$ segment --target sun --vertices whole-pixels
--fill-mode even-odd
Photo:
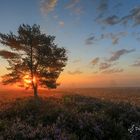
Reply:
[[[23,79],[23,83],[25,87],[30,87],[32,83],[32,79],[30,75],[29,76],[28,74],[24,76]],[[35,75],[33,78],[33,83],[35,84],[37,81]]]
[[[31,78],[28,74],[24,76],[23,79],[23,83],[24,87],[28,88],[28,86],[29,88],[32,82]]]
[[[31,79],[29,75],[25,75],[23,78],[24,83],[30,84],[31,83]]]

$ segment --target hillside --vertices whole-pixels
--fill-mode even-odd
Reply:
[[[43,140],[43,139],[50,140],[110,140],[108,139],[115,140],[132,140],[130,139],[138,140],[140,136],[140,107],[134,106],[124,102],[120,103],[116,103],[95,98],[76,95],[68,95],[61,98],[48,97],[50,98],[40,98],[38,101],[31,97],[26,98],[18,99],[12,102],[6,103],[2,109],[1,107],[0,116],[0,139],[3,140],[7,139],[12,140],[25,140],[29,139],[34,140],[34,139]]]

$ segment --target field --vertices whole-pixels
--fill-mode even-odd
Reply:
[[[126,102],[135,105],[140,105],[140,88],[79,88],[71,89],[66,88],[66,89],[48,90],[39,90],[39,96],[42,97],[53,97],[58,98],[63,96],[64,95],[75,95],[75,94],[92,97],[98,98],[102,100],[104,100],[116,102]],[[7,102],[12,101],[16,99],[28,97],[32,97],[33,95],[32,90],[4,90],[2,91],[1,89],[0,94],[0,104]]]
[[[108,88],[80,89],[62,89],[50,91],[40,90],[40,98],[37,100],[33,98],[31,91],[20,90],[16,91],[1,91],[0,96],[0,101],[1,105],[0,112],[0,140],[35,140],[33,139],[40,140],[139,140],[140,136],[140,88]]]

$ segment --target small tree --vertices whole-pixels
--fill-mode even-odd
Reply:
[[[35,24],[32,26],[26,25],[24,24],[19,26],[18,30],[17,35],[16,35],[11,32],[8,34],[4,34],[0,33],[0,43],[7,47],[7,49],[5,50],[0,50],[0,56],[5,59],[6,59],[9,65],[10,66],[6,69],[10,72],[9,73],[1,77],[4,79],[2,80],[3,84],[8,84],[19,83],[27,87],[28,88],[32,87],[34,91],[34,96],[38,96],[38,86],[41,86],[49,88],[56,88],[58,84],[56,82],[61,72],[62,70],[63,72],[63,67],[65,67],[67,59],[66,50],[63,48],[59,48],[54,42],[55,37],[41,33],[40,28],[40,26]]]

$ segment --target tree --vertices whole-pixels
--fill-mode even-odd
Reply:
[[[32,87],[34,91],[34,96],[38,96],[38,86],[40,86],[50,88],[55,88],[58,86],[57,82],[56,82],[59,76],[66,64],[67,60],[67,52],[64,48],[60,48],[54,43],[55,37],[41,33],[40,28],[40,26],[35,24],[32,26],[23,24],[19,26],[18,30],[16,35],[11,32],[7,34],[0,33],[0,43],[4,45],[7,48],[4,50],[0,50],[0,56],[5,59],[6,59],[9,65],[10,66],[6,69],[10,72],[2,77],[2,81],[4,85],[8,84],[19,83],[23,86],[23,82],[25,87],[28,88]]]

